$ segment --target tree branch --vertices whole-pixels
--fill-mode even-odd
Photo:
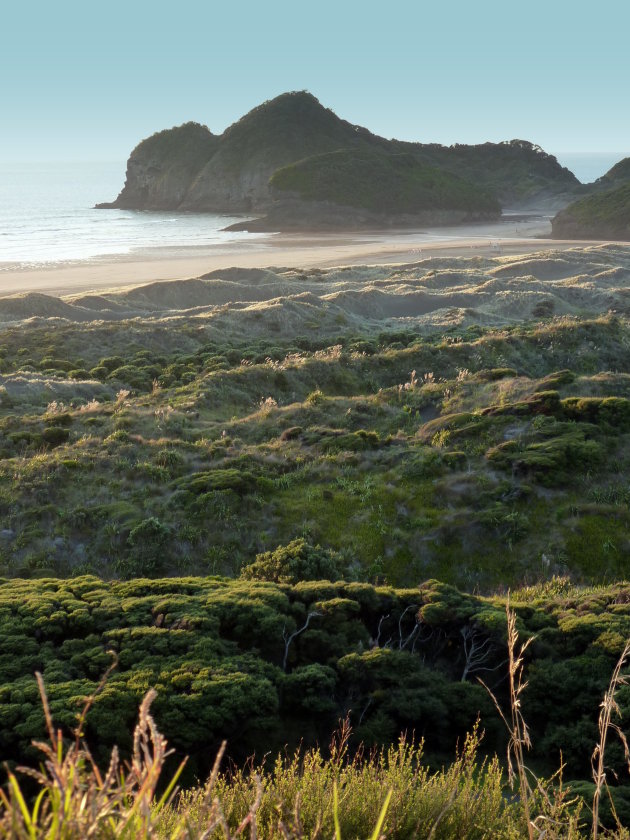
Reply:
[[[287,636],[286,625],[284,626],[282,635],[285,642],[285,649],[283,661],[283,670],[286,671],[289,649],[291,644],[295,638],[305,631],[308,627],[311,619],[316,616],[321,616],[322,612],[314,611],[308,613],[305,624],[301,628],[297,629],[291,634]]]

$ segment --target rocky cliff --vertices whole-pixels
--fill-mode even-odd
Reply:
[[[193,122],[154,135],[136,146],[129,159],[125,186],[116,200],[99,207],[194,210],[233,213],[270,213],[270,218],[291,218],[296,211],[311,217],[325,207],[350,208],[357,219],[367,215],[371,220],[407,216],[431,219],[431,215],[465,219],[496,217],[501,205],[514,205],[551,200],[564,207],[579,182],[551,156],[526,141],[451,147],[387,140],[340,118],[307,92],[286,93],[256,108],[218,136]]]
[[[203,126],[192,121],[178,127],[161,131],[142,141],[132,152],[127,164],[126,179],[123,189],[115,201],[98,204],[98,208],[113,208],[159,210],[180,207],[200,170],[216,151],[220,139]]]

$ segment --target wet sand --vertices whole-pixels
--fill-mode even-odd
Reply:
[[[132,254],[81,261],[36,265],[0,263],[0,295],[34,292],[59,295],[69,295],[87,291],[128,287],[149,282],[197,277],[215,270],[234,266],[249,268],[281,267],[322,268],[340,265],[392,264],[413,262],[433,256],[491,256],[523,254],[544,250],[555,250],[600,243],[549,240],[550,222],[542,217],[515,217],[492,223],[417,231],[359,232],[332,234],[273,234],[266,238],[209,248],[157,248]]]

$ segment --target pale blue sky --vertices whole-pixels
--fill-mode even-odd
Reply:
[[[138,141],[157,130],[192,119],[204,123],[217,133],[257,104],[286,90],[307,89],[341,116],[388,137],[442,143],[495,141],[517,137],[532,140],[554,154],[564,151],[630,151],[630,52],[627,41],[630,24],[630,3],[607,0],[591,3],[562,0],[531,0],[525,4],[507,0],[445,0],[405,2],[264,0],[178,0],[174,2],[135,0],[16,0],[3,3],[0,12],[0,71],[1,87],[0,160],[123,160]]]

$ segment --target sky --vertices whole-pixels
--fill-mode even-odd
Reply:
[[[385,136],[424,142],[471,143],[519,138],[531,140],[551,152],[630,152],[630,51],[626,45],[630,24],[630,4],[625,0],[599,0],[595,3],[560,0],[455,0],[371,2],[367,0],[234,0],[178,0],[174,2],[135,0],[6,0],[0,8],[0,161],[125,160],[138,141],[158,130],[195,119],[218,134],[254,106],[285,91],[306,89],[344,118]]]

